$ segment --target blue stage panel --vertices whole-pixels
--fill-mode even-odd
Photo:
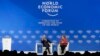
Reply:
[[[47,37],[47,38],[51,40],[51,42],[56,43],[54,44],[59,44],[59,43],[61,36],[61,35],[65,34],[68,39],[69,43],[70,43],[69,48],[70,51],[86,51],[84,50],[93,51],[100,51],[100,1],[98,0],[49,0],[51,1],[47,0],[0,0],[0,44],[0,50],[2,50],[2,38],[7,35],[7,36],[11,36],[11,37],[13,41],[12,46],[12,50],[25,51],[35,51],[35,45],[37,42],[41,42],[41,38],[44,33]],[[48,8],[42,7],[45,6],[52,6],[50,5],[54,6],[58,6],[57,8],[53,8],[54,11],[50,11],[49,13],[49,9],[51,10],[53,9],[52,8]],[[57,49],[54,46],[55,50]],[[48,9],[48,13],[47,10]]]

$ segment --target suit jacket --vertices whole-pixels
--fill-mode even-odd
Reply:
[[[61,39],[60,44],[61,45],[67,45],[68,43],[67,39],[65,38],[63,39]]]
[[[50,47],[50,44],[48,44],[52,42],[51,41],[47,39],[47,41],[45,40],[41,40],[41,42],[43,45],[43,47]]]

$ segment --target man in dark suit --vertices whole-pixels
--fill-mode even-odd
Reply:
[[[41,42],[43,45],[43,47],[47,48],[44,50],[46,51],[47,49],[50,55],[50,49],[49,49],[51,41],[47,39],[45,35],[43,35]]]

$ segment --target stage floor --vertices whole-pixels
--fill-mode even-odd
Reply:
[[[85,51],[68,51],[71,52],[78,53],[76,52],[83,54],[84,54]],[[24,51],[25,54],[28,54],[29,52],[34,53],[36,53],[35,51]],[[100,52],[100,51],[87,51],[91,53]],[[39,55],[43,55],[43,53],[38,53],[36,54]],[[17,53],[20,53],[20,51],[17,51]],[[52,54],[48,54],[48,55],[52,55],[53,53]],[[59,53],[58,55],[60,55]]]

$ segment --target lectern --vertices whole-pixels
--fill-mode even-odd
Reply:
[[[11,46],[12,40],[11,42],[11,37],[5,37],[3,38],[2,39],[2,50],[5,51],[3,50],[7,50],[11,51]]]

